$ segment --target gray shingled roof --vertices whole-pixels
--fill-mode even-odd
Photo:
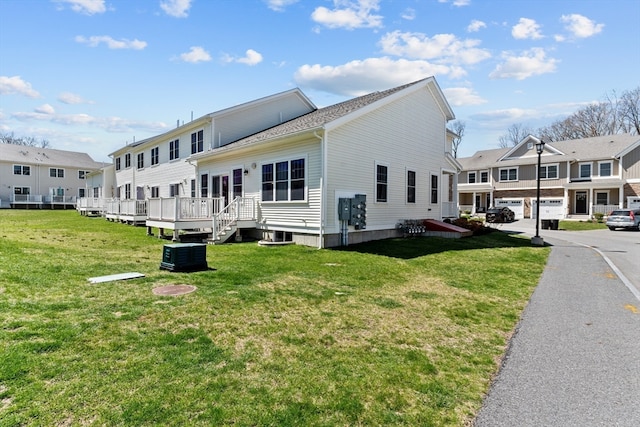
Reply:
[[[208,154],[225,151],[255,144],[264,141],[285,136],[318,129],[331,122],[347,115],[426,79],[418,81],[383,91],[375,92],[330,106],[318,109],[312,112],[265,130],[249,136],[206,153]]]
[[[548,162],[571,161],[580,161],[612,158],[640,140],[640,135],[618,134],[588,138],[555,142],[547,144],[564,153],[560,155],[542,155],[542,163]],[[475,170],[512,165],[533,164],[537,162],[537,156],[497,161],[513,148],[512,147],[496,149],[479,151],[470,157],[456,159],[462,164],[464,170]]]
[[[0,144],[0,158],[5,162],[21,164],[41,164],[49,166],[60,166],[92,170],[101,168],[103,164],[95,161],[86,153],[77,152],[17,145],[11,144]]]

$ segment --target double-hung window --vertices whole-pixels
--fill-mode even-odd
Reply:
[[[583,179],[587,179],[591,178],[591,167],[592,167],[591,163],[582,163],[580,164],[579,165],[579,178]]]
[[[438,175],[434,174],[431,174],[430,187],[430,203],[433,204],[437,204],[438,202]]]
[[[500,180],[501,181],[518,181],[518,168],[504,168],[499,170]]]
[[[137,169],[143,169],[144,167],[144,153],[138,153],[137,156]]]
[[[242,197],[242,191],[243,169],[234,169],[233,172],[232,182],[233,190],[233,196],[234,200],[237,197]]]
[[[476,172],[468,172],[468,183],[471,184],[476,183],[476,176],[477,176]]]
[[[26,175],[26,176],[30,175],[30,166],[24,165],[14,165],[13,168],[13,174],[16,175]]]
[[[82,180],[85,179],[86,179],[86,175],[90,173],[90,171],[79,170],[78,173],[78,179]]]
[[[169,160],[174,160],[179,158],[179,139],[177,139],[169,142]]]
[[[121,157],[117,157],[115,160],[115,170],[117,171],[121,170]]]
[[[204,145],[203,130],[199,131],[191,134],[191,154],[195,154],[204,151]]]
[[[416,203],[416,171],[407,170],[407,203]]]
[[[262,201],[305,201],[305,195],[306,180],[305,176],[305,158],[264,164],[262,164]]]
[[[481,171],[480,174],[480,182],[483,183],[488,183],[489,181],[489,172],[487,171]]]
[[[157,165],[159,162],[159,147],[155,147],[151,149],[151,165]]]
[[[541,165],[540,170],[540,179],[557,179],[558,177],[558,167],[557,163],[552,165]]]
[[[612,162],[608,161],[602,161],[604,162],[599,162],[598,167],[599,165],[599,176],[602,177],[608,177],[612,176]]]
[[[50,177],[64,178],[64,169],[58,168],[51,168],[50,167],[49,172]]]
[[[131,166],[131,155],[130,153],[126,153],[124,157],[125,159],[125,168],[130,168]]]
[[[387,202],[388,178],[388,167],[384,165],[376,164],[376,202]]]

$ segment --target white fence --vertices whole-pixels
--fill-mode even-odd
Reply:
[[[147,218],[153,220],[174,222],[184,220],[190,220],[209,219],[213,218],[214,214],[220,211],[223,200],[222,198],[186,198],[175,197],[171,198],[153,198],[148,200],[148,205]]]

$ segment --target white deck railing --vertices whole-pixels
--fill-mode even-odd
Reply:
[[[609,205],[592,205],[592,215],[597,213],[605,215],[610,215],[608,214],[612,212],[610,211],[616,210],[620,208],[617,204],[615,205],[611,204]]]
[[[76,205],[77,210],[104,210],[106,203],[105,199],[100,198],[82,197],[77,200]]]
[[[147,204],[146,200],[135,200],[128,199],[124,200],[120,200],[120,215],[131,216],[142,216],[146,217],[147,213]]]
[[[213,223],[213,236],[214,240],[217,238],[221,231],[231,227],[241,220],[252,221],[256,221],[256,208],[255,200],[251,198],[236,197],[232,202],[214,216],[212,223]]]
[[[57,204],[75,204],[76,200],[76,196],[64,196],[52,195],[54,196],[49,196],[45,197],[45,201],[46,203]]]
[[[221,198],[194,198],[173,197],[169,198],[153,198],[148,200],[148,213],[147,218],[152,220],[174,222],[188,220],[212,219],[215,213],[219,212],[223,199]]]
[[[19,194],[12,194],[10,199],[12,204],[13,203],[42,203],[43,201],[43,196],[41,195]]]

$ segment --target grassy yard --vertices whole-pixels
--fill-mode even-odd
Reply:
[[[591,221],[559,221],[559,229],[563,230],[572,231],[584,231],[600,229],[605,229],[607,228],[605,224]]]
[[[473,419],[497,369],[507,341],[542,272],[549,249],[532,247],[529,240],[499,233],[459,240],[432,238],[399,239],[354,246],[341,250],[322,250],[298,246],[262,247],[250,242],[207,247],[209,272],[173,273],[159,269],[164,241],[146,236],[144,227],[133,227],[78,215],[72,211],[2,211],[0,218],[0,426],[169,425],[299,426],[378,425],[464,426]],[[196,285],[196,292],[178,297],[155,296],[152,288],[172,284]],[[143,272],[145,278],[89,285],[87,278],[124,272]]]

